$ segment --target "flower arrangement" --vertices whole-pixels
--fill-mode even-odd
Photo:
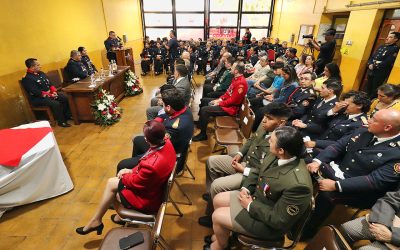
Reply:
[[[101,88],[96,92],[94,96],[95,101],[92,105],[93,113],[95,117],[96,122],[102,126],[108,126],[113,124],[117,122],[121,119],[122,110],[115,101],[115,97],[105,90]]]
[[[137,95],[143,92],[143,88],[141,87],[137,76],[130,70],[128,70],[125,74],[125,86],[126,90],[125,95],[128,96],[132,96]]]

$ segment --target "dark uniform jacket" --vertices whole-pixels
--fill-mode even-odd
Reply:
[[[38,74],[27,72],[25,76],[22,80],[22,84],[27,93],[28,93],[30,100],[38,99],[42,99],[46,97],[43,96],[43,92],[48,92],[52,90],[50,89],[54,90],[52,92],[56,91],[54,86],[52,85],[47,77],[44,73],[40,71],[40,72],[36,73]]]
[[[318,105],[324,100],[320,96],[315,102],[309,112],[300,119],[308,126],[301,130],[302,134],[310,136],[312,139],[319,136],[327,126],[331,118],[327,114],[329,110],[333,108],[335,104],[339,99],[335,98],[331,101],[325,102],[320,106]]]
[[[96,68],[95,66],[91,61],[89,57],[90,56],[82,56],[81,62],[82,62],[86,69],[88,73],[88,75],[91,75],[98,70]]]
[[[374,135],[365,128],[362,128],[355,131],[354,133],[339,140],[334,144],[329,146],[319,153],[317,157],[321,162],[327,163],[334,161],[339,165],[340,170],[344,172],[344,179],[339,179],[331,175],[331,167],[328,166],[320,168],[323,175],[331,179],[338,179],[341,191],[347,193],[356,193],[360,195],[375,195],[380,197],[388,191],[394,190],[399,185],[400,177],[400,135],[394,138],[374,145],[370,145]]]
[[[251,234],[263,239],[276,239],[281,237],[290,230],[295,223],[299,220],[310,205],[312,194],[312,183],[311,178],[302,159],[298,159],[280,166],[278,166],[278,160],[273,154],[268,154],[260,168],[252,168],[248,177],[243,177],[243,187],[247,188],[254,199],[250,205],[249,212],[245,209],[242,209],[235,219],[243,228]]]
[[[120,47],[120,43],[118,39],[117,38],[113,39],[112,40],[109,36],[109,38],[107,38],[104,42],[105,47],[107,51],[107,52],[111,52],[113,49],[118,48]]]
[[[226,91],[229,87],[231,83],[233,78],[233,74],[229,71],[231,70],[225,70],[223,74],[220,78],[218,82],[215,86],[216,86],[216,91]]]
[[[312,107],[317,97],[316,98],[316,93],[312,87],[307,88],[303,89],[301,87],[297,87],[292,93],[289,97],[287,102],[288,106],[292,109],[293,114],[291,118],[292,120],[301,118],[302,116],[306,114],[308,110]]]
[[[243,156],[241,161],[246,163],[246,167],[252,167],[261,168],[261,164],[263,163],[264,159],[269,153],[269,149],[270,147],[268,139],[269,137],[268,132],[263,129],[259,129],[247,140],[245,144],[241,147],[239,151]]]
[[[369,222],[374,223],[378,223],[387,226],[392,232],[392,238],[390,242],[394,245],[400,247],[400,227],[393,227],[393,220],[396,214],[400,218],[400,189],[395,192],[388,192],[384,197],[380,198],[372,208],[369,217]]]
[[[375,74],[389,75],[390,72],[396,59],[397,54],[399,50],[399,46],[395,45],[397,44],[394,44],[390,45],[383,45],[378,48],[372,57],[368,60],[368,65],[373,64],[374,68],[372,72]]]
[[[287,64],[293,66],[293,67],[297,65],[299,63],[299,59],[296,57],[292,58],[287,60]]]
[[[350,120],[346,114],[342,114],[332,120],[329,124],[327,129],[320,137],[320,139],[316,140],[316,148],[325,148],[345,136],[352,134],[355,130],[360,128],[364,125],[367,125],[367,114],[362,114],[351,119]]]
[[[75,78],[83,79],[87,77],[88,76],[88,72],[86,68],[82,62],[80,61],[76,61],[71,58],[69,60],[65,69],[67,74],[70,79],[71,80]]]

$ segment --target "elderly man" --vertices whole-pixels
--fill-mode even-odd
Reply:
[[[70,53],[70,58],[65,68],[66,73],[67,73],[70,80],[74,81],[78,81],[87,77],[88,77],[88,72],[86,68],[82,62],[81,61],[81,56],[80,52],[76,50],[72,50]]]
[[[306,234],[305,237],[310,236],[315,233],[317,228],[331,212],[336,204],[343,204],[361,208],[368,208],[387,192],[396,189],[400,180],[400,111],[389,109],[384,109],[379,111],[372,117],[368,121],[368,129],[363,128],[356,131],[352,134],[341,139],[329,146],[319,153],[312,163],[308,164],[308,168],[311,173],[320,173],[317,177],[320,191],[316,199],[316,209],[305,230]]]
[[[219,79],[222,75],[226,69],[225,69],[224,65],[226,58],[231,57],[232,57],[232,54],[228,52],[225,52],[225,49],[221,49],[221,53],[223,53],[219,63],[215,69],[211,72],[206,75],[206,78],[204,84],[212,84],[218,82]]]
[[[254,84],[262,78],[266,76],[270,70],[270,68],[268,64],[268,60],[267,56],[262,56],[264,57],[260,57],[259,60],[260,68],[256,68],[255,72],[250,76],[246,79],[246,81],[248,85],[248,96],[255,97],[255,95],[261,92],[262,91],[258,89],[253,87]]]
[[[342,230],[346,233],[345,237],[352,243],[359,240],[369,240],[373,242],[360,248],[365,250],[370,249],[387,249],[388,243],[394,247],[390,249],[397,249],[396,247],[400,247],[400,225],[399,221],[400,211],[400,189],[395,192],[389,192],[383,197],[378,200],[372,208],[370,214],[342,224]]]

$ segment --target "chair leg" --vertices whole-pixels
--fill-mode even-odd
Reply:
[[[166,250],[170,250],[171,248],[164,238],[160,235],[159,238],[159,245],[162,249]]]
[[[166,215],[170,215],[182,217],[183,215],[183,214],[179,208],[174,200],[173,200],[170,196],[169,201],[174,207],[178,214],[172,213],[166,213]]]
[[[188,202],[182,201],[176,201],[177,204],[190,205],[192,205],[192,202],[188,195],[186,194],[180,185],[175,179],[174,181],[176,185],[175,185],[179,190],[185,197],[187,201]]]
[[[224,152],[225,148],[226,147],[222,146],[219,148],[217,147],[219,146],[217,142],[215,142],[212,152],[213,153],[215,153],[221,151],[223,152],[221,154]]]
[[[47,109],[46,112],[49,118],[49,119],[51,126],[55,126],[56,123],[52,112],[50,109]]]
[[[188,171],[191,177],[190,178],[194,180],[195,180],[195,177],[193,173],[187,164],[186,163],[184,169]]]

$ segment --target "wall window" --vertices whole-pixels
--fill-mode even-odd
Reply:
[[[205,39],[209,37],[220,38],[239,38],[245,33],[241,31],[247,27],[251,29],[252,35],[258,39],[269,35],[273,12],[274,0],[198,0],[194,1],[184,0],[141,0],[142,14],[144,35],[148,36],[153,40],[158,37],[168,36],[168,31],[172,29],[176,30],[178,39],[195,39],[200,38]]]

